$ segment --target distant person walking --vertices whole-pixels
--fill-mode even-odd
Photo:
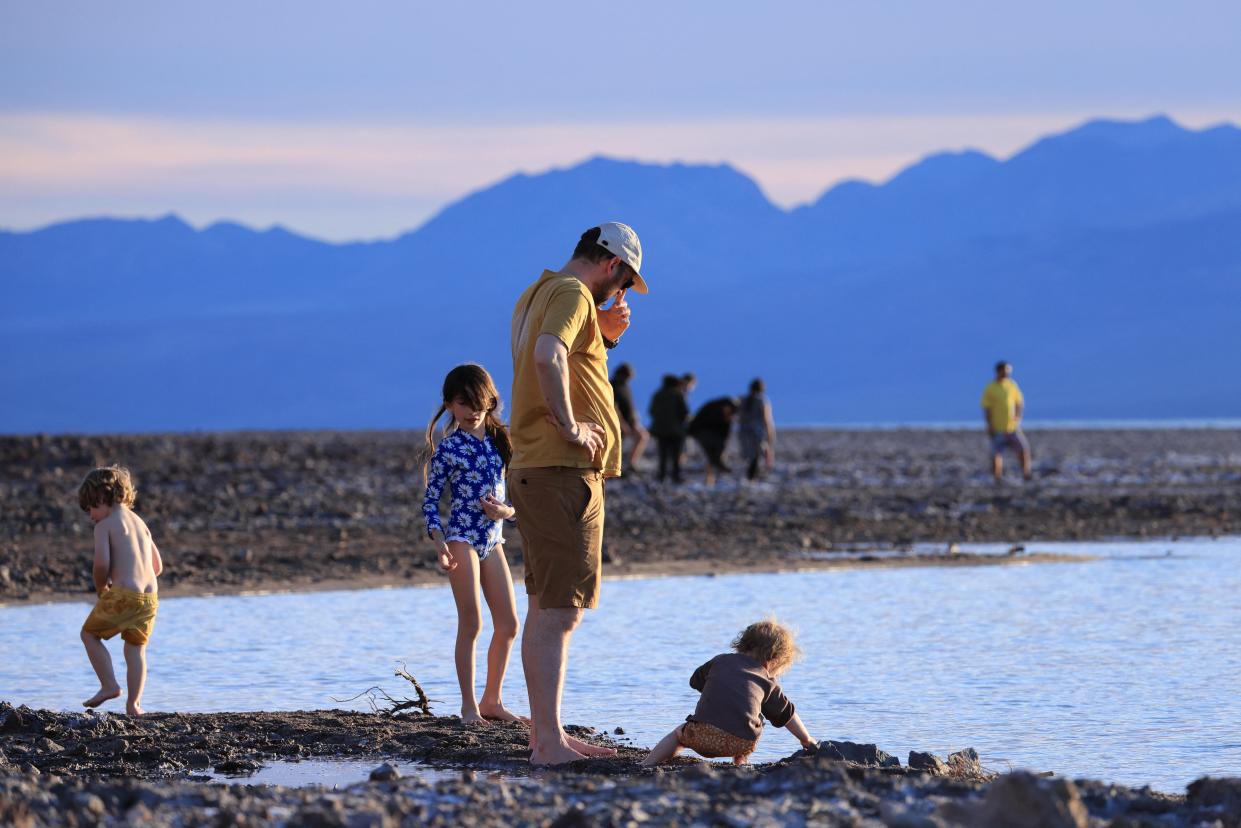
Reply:
[[[774,465],[775,428],[770,403],[765,394],[765,386],[762,378],[756,378],[751,382],[748,395],[741,400],[738,416],[738,435],[740,440],[742,455],[747,465],[747,479],[753,481],[759,477],[761,462],[769,471]]]
[[[677,376],[670,374],[664,376],[661,388],[653,395],[649,408],[651,419],[650,432],[656,439],[658,450],[658,480],[662,482],[670,476],[674,483],[682,483],[681,458],[684,448],[689,410],[682,381]]]
[[[613,395],[620,426],[625,457],[631,470],[637,471],[638,459],[641,455],[648,441],[648,434],[637,415],[630,385],[635,372],[629,363],[621,363],[613,373],[611,380]]]
[[[1012,365],[1005,361],[1000,361],[995,366],[995,379],[984,388],[981,400],[988,436],[990,441],[992,474],[997,483],[1002,480],[1004,450],[1009,447],[1016,452],[1020,460],[1024,479],[1028,481],[1032,479],[1030,446],[1021,429],[1021,423],[1024,412],[1024,398],[1017,384],[1011,379]]]
[[[621,474],[620,428],[607,369],[607,348],[614,346],[630,325],[630,310],[624,299],[627,289],[648,292],[640,271],[642,255],[639,239],[630,227],[612,221],[583,232],[568,262],[558,272],[547,270],[521,294],[513,312],[511,341],[514,367],[511,428],[512,448],[508,492],[517,511],[525,558],[525,589],[530,600],[520,649],[531,706],[531,763],[548,766],[615,752],[568,736],[562,727],[560,705],[572,634],[582,619],[584,609],[596,607],[600,589],[604,519],[604,478]],[[598,309],[615,296],[615,302],[605,312]]]
[[[738,407],[737,399],[730,397],[723,397],[709,401],[702,406],[691,421],[688,429],[689,433],[701,447],[706,458],[705,481],[708,486],[714,485],[717,471],[726,473],[732,470],[724,463],[723,456]]]

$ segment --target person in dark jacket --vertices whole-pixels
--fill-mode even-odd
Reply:
[[[681,483],[680,460],[686,434],[686,423],[689,413],[684,390],[680,378],[674,375],[665,375],[660,389],[653,395],[649,408],[651,419],[649,431],[656,439],[659,457],[658,478],[662,483],[670,473],[674,483]]]
[[[613,390],[614,401],[620,424],[623,447],[623,456],[631,471],[637,472],[637,460],[641,455],[648,441],[648,433],[641,423],[634,404],[630,384],[634,375],[633,367],[628,363],[622,363],[617,367],[610,380]]]
[[[707,402],[698,411],[690,422],[688,431],[702,449],[706,459],[706,482],[708,486],[714,485],[717,471],[728,473],[731,469],[723,462],[723,456],[731,430],[733,421],[738,411],[738,401],[731,397],[722,397]]]

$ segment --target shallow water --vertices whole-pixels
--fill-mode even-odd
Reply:
[[[602,607],[588,616],[575,637],[564,701],[566,721],[611,730],[619,725],[637,745],[651,745],[693,709],[696,695],[686,684],[694,667],[723,650],[742,626],[772,611],[797,628],[807,657],[787,674],[782,684],[816,737],[872,742],[904,759],[911,748],[941,753],[973,745],[990,768],[1026,767],[1176,792],[1200,775],[1241,775],[1241,604],[1241,539],[1091,544],[1036,544],[1031,550],[1099,554],[1094,562],[961,568],[853,569],[810,573],[650,579],[605,582]],[[458,711],[459,699],[451,661],[456,612],[446,587],[164,599],[150,649],[147,709],[193,711],[367,708],[365,701],[336,703],[375,684],[404,695],[389,666],[403,660],[444,714]],[[71,709],[94,690],[94,678],[76,635],[88,604],[64,603],[0,609],[0,699],[54,709]],[[754,759],[779,759],[798,747],[786,731],[768,728]],[[527,709],[519,659],[515,654],[506,686],[507,703],[522,713]]]
[[[324,758],[294,761],[284,760],[267,761],[259,771],[248,774],[203,773],[209,781],[228,784],[297,787],[319,786],[330,787],[344,787],[368,780],[370,773],[383,762],[379,760]],[[397,768],[401,776],[416,776],[428,782],[433,782],[462,779],[463,773],[490,780],[513,780],[514,776],[496,772],[475,772],[458,769],[438,768],[419,763],[387,759],[388,763]]]

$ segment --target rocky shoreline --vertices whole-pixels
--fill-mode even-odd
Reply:
[[[656,484],[649,476],[630,475],[609,483],[605,572],[619,576],[788,569],[839,565],[950,564],[986,562],[946,553],[951,543],[986,541],[1028,545],[1039,541],[1129,537],[1211,536],[1241,533],[1241,511],[1234,505],[1241,486],[1241,431],[1220,429],[1033,431],[1036,482],[995,486],[986,472],[984,438],[972,431],[791,431],[780,435],[776,470],[764,484],[749,487],[731,477],[712,490],[694,482],[680,487]],[[0,561],[0,601],[81,596],[90,590],[90,521],[77,509],[75,489],[87,469],[117,461],[131,467],[139,485],[139,508],[165,551],[169,568],[160,586],[165,595],[442,582],[422,529],[419,436],[413,432],[293,432],[189,435],[0,437]],[[934,544],[945,553],[912,552],[898,560],[858,553],[871,548],[910,550],[914,544]],[[521,565],[520,537],[510,530],[508,549],[515,568]],[[699,480],[700,459],[691,455],[689,478]]]
[[[110,714],[60,714],[0,704],[0,824],[16,826],[122,824],[127,825],[530,826],[718,825],[723,826],[871,825],[1188,826],[1241,826],[1241,779],[1201,779],[1190,785],[1184,797],[1021,771],[996,776],[980,767],[972,749],[943,758],[911,752],[907,765],[870,745],[828,742],[775,763],[738,768],[686,758],[654,771],[637,767],[644,751],[618,744],[618,756],[530,774],[524,752],[525,731],[518,725],[463,726],[455,717],[400,716],[328,710],[285,713],[153,714],[138,720]],[[340,789],[218,784],[202,780],[205,770],[245,774],[268,762],[345,756],[372,759],[377,766],[370,779]],[[461,769],[458,777],[429,779],[415,774],[402,777],[384,759],[414,761]],[[577,735],[602,743],[608,737],[577,727]]]

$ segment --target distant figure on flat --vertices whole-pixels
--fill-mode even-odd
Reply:
[[[1005,361],[999,361],[995,367],[995,380],[987,385],[983,392],[981,402],[992,454],[992,474],[997,483],[1001,481],[1003,472],[1003,453],[1006,448],[1011,448],[1017,453],[1020,460],[1024,479],[1028,481],[1032,479],[1030,446],[1021,429],[1021,422],[1024,411],[1024,398],[1018,386],[1011,378],[1012,365]]]
[[[760,474],[760,464],[769,471],[774,465],[775,428],[770,403],[765,393],[765,386],[762,378],[756,378],[751,382],[748,395],[742,398],[738,415],[738,432],[743,458],[747,465],[747,479],[751,481],[756,480]]]
[[[714,486],[717,472],[728,473],[732,470],[723,459],[734,420],[738,410],[738,401],[731,397],[721,397],[707,402],[698,411],[689,423],[688,432],[700,446],[705,456],[705,482],[707,486]]]
[[[158,606],[157,576],[164,570],[161,556],[146,524],[132,509],[137,494],[127,469],[117,466],[95,469],[88,474],[79,488],[79,506],[95,522],[93,578],[98,600],[81,629],[81,638],[100,683],[100,691],[82,704],[91,709],[121,695],[109,652],[103,642],[119,633],[124,642],[124,654],[127,667],[127,713],[132,716],[142,716],[141,700],[146,677],[146,647],[153,628]]]
[[[650,433],[654,435],[657,442],[659,462],[658,469],[658,479],[661,483],[670,476],[673,482],[678,484],[682,482],[681,469],[689,410],[682,380],[675,375],[670,374],[664,376],[661,388],[654,394],[649,406],[650,421]]]
[[[642,454],[648,440],[648,433],[642,425],[635,408],[630,384],[635,372],[629,363],[621,363],[613,373],[611,379],[614,401],[620,424],[624,458],[630,470],[636,472],[638,459]]]

